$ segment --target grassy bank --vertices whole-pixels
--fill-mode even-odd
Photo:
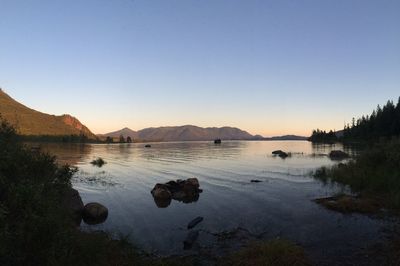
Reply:
[[[339,164],[331,168],[321,168],[313,175],[317,178],[325,182],[336,182],[340,184],[347,185],[353,192],[361,194],[363,196],[378,199],[386,207],[398,210],[400,209],[400,139],[396,138],[391,140],[374,144],[361,153],[356,159],[344,164]]]
[[[234,266],[268,265],[291,266],[306,266],[311,265],[310,262],[305,255],[302,248],[288,241],[279,239],[275,239],[267,242],[256,242],[243,249],[220,260],[218,265],[223,266],[233,265]]]

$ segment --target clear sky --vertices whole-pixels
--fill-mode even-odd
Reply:
[[[370,113],[377,104],[383,104],[389,99],[397,100],[400,94],[400,1],[396,0],[274,0],[48,0],[0,0],[0,87],[17,100],[35,109],[52,114],[69,113],[77,117],[97,134],[128,127],[137,130],[145,127],[192,124],[200,126],[236,126],[253,133],[267,136],[285,134],[310,135],[312,128],[339,129],[354,116]]]

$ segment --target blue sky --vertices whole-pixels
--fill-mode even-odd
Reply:
[[[301,1],[229,0],[0,0],[0,87],[17,100],[35,109],[52,114],[69,113],[77,117],[97,134],[119,129],[126,126],[134,129],[155,126],[192,124],[202,126],[236,126],[255,134],[265,135],[294,134],[308,135],[313,128],[339,129],[354,116],[370,113],[377,104],[383,104],[389,99],[397,100],[400,94],[400,1],[378,0],[307,0]]]

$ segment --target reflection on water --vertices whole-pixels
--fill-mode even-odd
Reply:
[[[199,247],[212,247],[218,232],[243,231],[267,238],[279,236],[291,239],[304,246],[309,253],[326,256],[348,256],[356,249],[372,243],[380,236],[379,232],[383,223],[360,215],[343,215],[326,210],[312,202],[313,199],[331,195],[337,192],[338,188],[325,186],[310,177],[310,172],[323,165],[329,166],[335,164],[326,155],[332,150],[344,150],[351,154],[355,152],[350,148],[339,145],[313,145],[309,142],[299,141],[226,141],[217,146],[212,142],[194,142],[152,143],[152,148],[145,148],[143,144],[43,145],[43,148],[57,155],[60,162],[68,162],[80,167],[73,185],[80,191],[84,202],[98,201],[109,208],[109,216],[104,224],[92,227],[87,226],[86,229],[103,229],[130,235],[134,242],[148,251],[154,251],[160,254],[180,254],[184,251],[182,245],[187,233],[184,229],[192,219],[201,215],[205,220],[197,226],[201,231],[197,240]],[[165,183],[171,180],[186,179],[191,177],[197,177],[203,192],[200,197],[187,204],[183,201],[155,202],[150,192],[157,183]],[[292,153],[290,158],[282,159],[271,154],[274,149]],[[103,158],[107,163],[100,170],[89,163],[98,157]],[[259,180],[263,182],[255,183],[250,180]],[[169,208],[158,208],[164,206]]]

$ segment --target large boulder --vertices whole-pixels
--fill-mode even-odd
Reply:
[[[93,202],[94,203],[89,203],[84,206],[83,213],[83,218],[84,222],[90,225],[98,224],[102,223],[107,219],[108,215],[108,209],[104,206],[99,203]]]
[[[84,208],[84,205],[79,193],[76,189],[71,188],[67,190],[66,190],[63,197],[63,203],[64,207],[68,209],[71,214],[73,222],[76,226],[79,226],[81,222],[82,218],[82,212]]]

